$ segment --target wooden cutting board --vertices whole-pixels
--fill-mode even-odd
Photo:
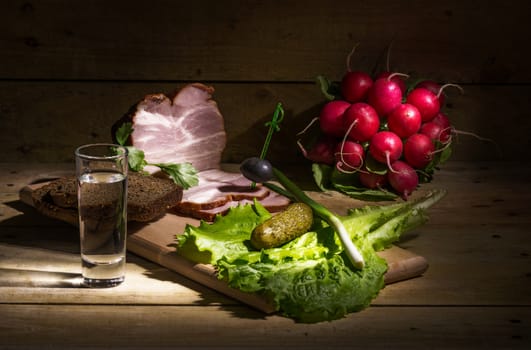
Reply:
[[[264,299],[254,294],[245,293],[230,287],[224,282],[218,279],[214,267],[209,265],[195,263],[177,254],[175,244],[176,235],[183,233],[186,224],[199,225],[199,220],[168,213],[159,220],[147,223],[128,222],[128,230],[127,249],[131,252],[185,276],[195,281],[256,308],[266,313],[271,313],[275,311],[274,306]],[[394,246],[378,254],[388,261],[389,268],[385,276],[386,284],[394,283],[422,275],[428,269],[428,263],[426,259],[409,251]],[[31,196],[32,191],[46,183],[39,183],[26,186],[19,192],[21,201],[33,207]]]

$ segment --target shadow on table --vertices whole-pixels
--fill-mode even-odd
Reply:
[[[34,208],[26,204],[19,200],[3,203],[7,207],[17,212],[14,216],[3,217],[0,211],[0,243],[5,243],[26,246],[45,248],[49,248],[63,252],[79,254],[79,232],[77,228],[71,225],[56,219],[50,218],[41,214]]]
[[[232,314],[235,317],[249,319],[264,319],[270,315],[263,312],[222,293],[203,285],[176,272],[163,268],[159,270],[149,270],[149,266],[152,262],[142,261],[135,261],[135,263],[146,268],[146,272],[144,273],[147,277],[161,281],[177,283],[198,293],[200,300],[196,301],[194,305],[201,306],[212,306],[217,307]]]
[[[79,236],[77,229],[63,222],[43,216],[32,207],[19,200],[5,203],[3,204],[19,213],[4,220],[0,217],[0,287],[31,287],[54,288],[78,288],[83,287],[81,274],[76,270],[79,270]]]

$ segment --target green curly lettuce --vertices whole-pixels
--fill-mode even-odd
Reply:
[[[387,262],[375,253],[386,248],[398,239],[402,233],[417,227],[426,221],[425,210],[444,196],[444,191],[436,191],[416,200],[383,206],[368,206],[350,211],[340,219],[364,258],[365,264],[363,269],[355,268],[343,250],[341,242],[330,226],[324,221],[316,218],[310,231],[282,246],[258,251],[253,249],[249,242],[251,231],[258,225],[272,216],[259,202],[232,208],[226,216],[218,216],[212,225],[204,222],[198,226],[188,225],[183,234],[177,236],[178,253],[193,261],[211,264],[216,267],[220,279],[227,281],[228,285],[246,292],[256,293],[270,299],[281,314],[301,322],[310,323],[339,319],[350,313],[367,308],[384,286],[384,276],[387,269]]]

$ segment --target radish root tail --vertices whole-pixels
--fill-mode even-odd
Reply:
[[[390,56],[392,47],[395,39],[393,38],[389,44],[387,49],[386,62],[386,69],[389,73],[391,71],[390,68]]]
[[[351,61],[352,57],[355,52],[356,49],[359,45],[359,43],[356,43],[353,47],[350,52],[347,56],[346,61],[346,66],[347,72],[351,72],[352,70],[351,65]]]
[[[464,89],[460,86],[456,84],[449,83],[441,86],[436,96],[437,96],[438,99],[442,93],[444,89],[448,87],[454,87],[458,89],[462,93],[460,94],[464,94]]]
[[[390,157],[390,152],[386,151],[388,152],[385,152],[387,165],[388,165],[389,170],[394,173],[400,173],[394,169],[391,164]]]
[[[471,136],[481,141],[493,144],[495,146],[496,150],[496,151],[500,157],[503,157],[503,153],[499,144],[492,139],[483,137],[475,133],[466,131],[458,130],[454,128],[453,130],[452,128],[452,133],[456,135],[456,136],[461,135]]]
[[[344,146],[347,139],[347,137],[351,130],[357,122],[357,120],[356,120],[351,123],[351,124],[346,132],[344,136],[341,144],[341,148],[339,153],[340,157],[340,162],[336,162],[336,167],[340,172],[347,173],[351,174],[361,170],[361,168],[364,164],[364,160],[362,156],[358,154],[358,156],[360,159],[360,166],[357,168],[350,165],[345,161],[343,155],[345,154],[344,151]],[[346,170],[341,168],[341,165],[344,165],[351,169],[353,169],[352,171]]]
[[[302,135],[315,123],[320,119],[318,117],[314,117],[304,129],[296,134],[296,136],[298,136]]]
[[[390,74],[387,79],[389,81],[391,81],[392,78],[396,76],[400,76],[406,78],[407,80],[410,76],[410,75],[403,73],[396,72],[391,74]]]
[[[303,156],[307,158],[308,157],[308,153],[304,146],[302,144],[300,140],[297,140],[296,142],[300,150],[303,155]]]

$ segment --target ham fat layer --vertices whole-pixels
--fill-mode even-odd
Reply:
[[[274,192],[258,184],[255,188],[251,188],[251,182],[238,173],[232,173],[216,169],[205,171],[199,173],[199,185],[183,192],[182,201],[171,209],[172,211],[204,220],[211,221],[218,215],[225,215],[232,207],[249,203],[253,203],[255,199],[271,212],[275,212],[285,209],[290,203],[289,199]]]
[[[145,159],[148,163],[191,163],[198,172],[199,184],[183,192],[182,200],[171,210],[178,213],[200,219],[211,221],[218,215],[223,215],[233,207],[259,200],[264,207],[273,212],[284,209],[291,202],[287,198],[269,190],[261,185],[251,188],[251,183],[239,173],[230,173],[220,169],[222,153],[226,145],[226,135],[223,118],[212,96],[214,88],[197,83],[185,86],[172,98],[162,94],[150,94],[138,103],[127,117],[133,124],[134,129],[130,140],[133,146],[144,151]],[[152,173],[157,172],[160,168],[148,166],[144,169]]]
[[[226,144],[226,135],[223,118],[215,101],[211,100],[213,89],[201,84],[190,84],[179,91],[172,100],[163,94],[148,95],[138,105],[132,119],[134,130],[131,136],[132,145],[144,151],[146,161],[153,164],[160,163],[182,163],[189,162],[199,171],[215,168],[219,168],[222,152]]]

